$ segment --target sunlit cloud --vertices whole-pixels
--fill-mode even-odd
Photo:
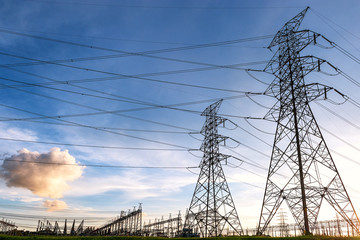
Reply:
[[[67,150],[62,151],[58,148],[53,148],[47,153],[30,152],[30,151],[26,149],[19,150],[17,155],[13,155],[10,157],[5,159],[1,169],[0,176],[5,180],[7,187],[15,187],[28,189],[34,194],[43,197],[60,198],[63,196],[63,192],[69,189],[68,183],[77,179],[80,178],[83,172],[83,167],[73,167],[77,164],[75,158],[69,154]],[[63,164],[71,164],[69,165],[65,165]]]

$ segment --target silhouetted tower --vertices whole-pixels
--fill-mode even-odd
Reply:
[[[286,202],[296,222],[305,234],[309,234],[315,226],[321,205],[324,199],[359,233],[359,220],[327,146],[309,105],[311,101],[327,93],[331,88],[324,85],[315,83],[306,85],[304,79],[306,75],[314,70],[319,69],[324,60],[311,56],[300,56],[301,51],[309,45],[314,44],[320,35],[309,30],[298,30],[301,23],[308,9],[306,8],[283,26],[277,33],[268,48],[279,46],[277,51],[264,70],[271,73],[276,77],[266,92],[273,95],[278,101],[265,117],[271,118],[277,122],[277,126],[261,213],[258,228],[258,234],[263,234],[266,228],[282,203]],[[279,178],[275,173],[281,173],[288,175],[288,179]]]
[[[74,220],[70,231],[70,235],[72,236],[76,235],[75,228],[75,218]]]
[[[280,237],[289,237],[289,228],[287,223],[286,222],[287,219],[286,212],[282,209],[281,208],[279,214],[278,212],[279,227],[280,233]]]
[[[64,228],[63,235],[67,235],[67,219],[65,219]]]
[[[206,108],[201,115],[206,117],[206,121],[200,133],[205,136],[200,149],[203,153],[203,157],[200,166],[201,169],[189,209],[187,214],[184,228],[188,230],[191,229],[195,232],[199,230],[198,234],[203,237],[211,237],[221,235],[226,224],[241,236],[242,228],[225,177],[221,163],[229,157],[219,152],[219,144],[225,141],[226,137],[218,134],[218,126],[226,121],[227,119],[217,116],[217,112],[223,100],[220,100]]]

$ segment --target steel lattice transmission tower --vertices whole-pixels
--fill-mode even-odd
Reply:
[[[222,235],[225,226],[229,227],[234,230],[240,236],[243,232],[240,222],[222,167],[221,162],[227,159],[229,156],[219,153],[219,144],[225,141],[226,137],[218,134],[218,126],[227,120],[217,115],[217,112],[223,100],[220,100],[206,108],[201,115],[206,117],[206,121],[200,133],[205,136],[200,149],[204,153],[200,165],[201,169],[188,212],[186,218],[184,229],[193,231],[193,234],[198,234],[203,237],[210,237]]]
[[[321,35],[308,30],[298,30],[301,23],[308,9],[306,8],[283,26],[277,33],[268,48],[279,46],[277,51],[264,70],[271,73],[276,77],[265,92],[276,97],[277,102],[265,117],[274,119],[277,123],[272,153],[258,228],[258,234],[263,234],[265,230],[281,205],[285,200],[296,222],[305,234],[310,234],[315,226],[321,205],[324,199],[347,221],[350,226],[359,233],[359,220],[357,215],[317,123],[310,107],[309,102],[327,93],[331,88],[324,85],[315,83],[306,85],[304,79],[306,75],[316,69],[320,69],[320,65],[327,61],[311,56],[300,56],[301,51],[309,45],[316,43],[316,38]],[[278,173],[286,174],[288,178],[279,177]]]

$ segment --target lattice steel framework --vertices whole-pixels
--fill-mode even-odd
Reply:
[[[206,108],[201,116],[206,116],[206,121],[201,131],[204,138],[201,148],[203,156],[200,166],[201,170],[199,176],[188,212],[186,216],[185,229],[191,229],[194,234],[198,234],[202,237],[210,237],[222,235],[225,226],[227,225],[237,233],[241,235],[243,231],[238,216],[222,167],[221,162],[229,157],[219,152],[219,144],[225,141],[226,137],[218,134],[218,126],[226,121],[226,119],[218,116],[217,112],[223,100],[220,100]]]
[[[124,211],[121,211],[121,214],[114,220],[96,229],[92,232],[92,235],[123,235],[127,236],[136,235],[141,235],[142,229],[142,205],[140,202],[138,209],[134,206],[133,210],[129,209],[128,212]]]
[[[316,43],[316,38],[321,35],[308,30],[298,30],[301,23],[308,9],[306,8],[283,26],[277,33],[268,48],[278,46],[278,50],[268,64],[265,70],[275,75],[275,79],[269,87],[266,92],[273,95],[278,101],[265,117],[278,121],[269,169],[258,228],[258,234],[263,234],[282,203],[286,202],[296,222],[305,234],[309,234],[315,226],[321,205],[324,199],[359,233],[359,220],[351,201],[332,158],[310,107],[308,103],[324,94],[332,88],[319,84],[305,84],[304,77],[313,70],[319,69],[324,60],[311,56],[300,56],[301,51],[310,44]],[[277,173],[289,175],[286,179],[278,177]]]
[[[166,237],[171,238],[175,237],[179,237],[182,233],[182,222],[181,213],[179,212],[178,216],[172,218],[170,214],[168,219],[164,220],[163,217],[160,219],[156,219],[152,224],[150,219],[148,224],[144,223],[143,228],[143,236],[149,236]]]

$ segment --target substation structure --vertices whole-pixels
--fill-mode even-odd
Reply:
[[[346,220],[337,218],[339,219],[319,221],[315,224],[312,234],[317,235],[326,236],[347,237],[354,237],[359,236],[357,232],[352,228]],[[303,235],[303,230],[299,227],[297,223],[288,224],[286,223],[284,224],[270,225],[265,229],[264,235],[275,237],[294,237]],[[246,235],[256,235],[258,228],[250,228],[244,230]]]
[[[318,38],[322,37],[329,42],[326,38],[310,30],[298,30],[308,9],[306,8],[283,26],[277,33],[268,48],[278,47],[277,51],[263,71],[273,74],[275,78],[264,93],[276,98],[277,102],[266,115],[265,119],[275,121],[277,125],[262,207],[257,234],[260,235],[265,233],[272,219],[283,202],[286,202],[295,221],[304,234],[315,233],[317,220],[321,205],[325,201],[344,219],[353,230],[359,233],[359,219],[348,194],[318,125],[308,103],[314,100],[326,95],[333,88],[319,83],[306,84],[303,77],[315,70],[320,71],[320,66],[328,61],[309,55],[301,56],[302,51],[311,44],[317,45]],[[281,174],[287,178],[281,177],[277,174]]]
[[[0,220],[0,233],[5,234],[12,234],[17,228],[18,227],[14,224],[16,223],[9,220],[2,218],[2,220]]]
[[[168,219],[164,220],[163,216],[161,219],[155,219],[152,223],[150,219],[148,224],[144,224],[142,231],[142,235],[145,236],[150,236],[167,237],[171,238],[172,237],[177,237],[182,236],[183,231],[183,227],[181,214],[180,211],[177,217],[171,217],[171,213]]]
[[[49,220],[38,220],[38,223],[36,231],[34,234],[39,235],[65,235],[76,236],[89,235],[94,229],[94,227],[84,227],[84,221],[83,219],[77,227],[76,226],[76,220],[74,219],[72,223],[71,228],[68,228],[68,223],[66,218],[64,221],[63,229],[62,230],[59,224],[59,221],[55,221],[53,225]]]
[[[131,236],[135,235],[140,236],[142,235],[142,208],[141,203],[138,208],[137,210],[135,206],[134,209],[127,212],[122,210],[120,216],[108,223],[92,231],[91,235],[120,235]]]
[[[103,235],[122,235],[126,236],[139,235],[137,236],[143,235],[141,223],[142,219],[142,208],[140,204],[137,210],[134,206],[134,210],[129,209],[128,211],[121,211],[120,216],[119,216],[107,223],[102,226],[97,228],[92,226],[85,226],[85,222],[83,219],[77,227],[75,219],[70,226],[65,218],[65,220],[62,228],[61,225],[59,221],[55,221],[53,225],[49,220],[39,220],[36,231],[32,234],[41,235],[63,235],[80,236]]]

